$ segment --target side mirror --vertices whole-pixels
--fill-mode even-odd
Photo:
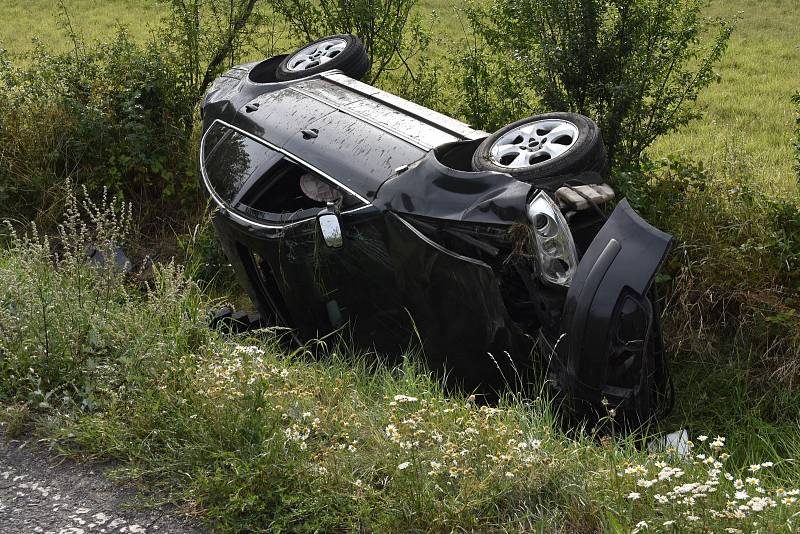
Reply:
[[[340,222],[338,214],[329,206],[318,214],[317,220],[320,231],[326,244],[330,248],[341,248],[343,245],[343,236]]]

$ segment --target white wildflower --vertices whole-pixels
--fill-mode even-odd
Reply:
[[[711,448],[716,450],[721,449],[724,447],[725,443],[725,438],[721,436],[717,436],[714,440],[710,445]]]
[[[644,475],[648,472],[645,467],[641,465],[630,466],[625,468],[624,472],[628,475]]]
[[[683,494],[691,492],[697,488],[699,484],[695,483],[688,483],[683,485],[682,485],[674,489],[675,494]]]

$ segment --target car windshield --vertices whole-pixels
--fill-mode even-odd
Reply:
[[[237,132],[217,123],[210,128],[203,141],[203,164],[206,176],[215,193],[223,202],[232,207],[236,206],[241,199],[242,194],[248,190],[252,183],[281,160],[283,155]]]

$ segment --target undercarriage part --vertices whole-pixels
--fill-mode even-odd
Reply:
[[[245,311],[233,311],[229,308],[223,308],[213,312],[209,326],[213,329],[220,329],[228,333],[242,333],[266,327],[267,324],[259,313],[249,313]]]
[[[570,208],[579,211],[590,209],[592,207],[611,201],[615,196],[614,190],[607,184],[599,185],[563,186],[556,191],[556,198]]]

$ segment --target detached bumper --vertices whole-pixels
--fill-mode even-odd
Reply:
[[[664,354],[659,315],[652,288],[653,282],[671,246],[671,236],[651,226],[639,216],[626,201],[622,201],[595,238],[581,260],[567,296],[561,323],[562,336],[557,345],[554,364],[559,386],[575,415],[590,420],[606,416],[606,409],[615,409],[617,418],[635,426],[651,419],[659,413],[665,389]]]

